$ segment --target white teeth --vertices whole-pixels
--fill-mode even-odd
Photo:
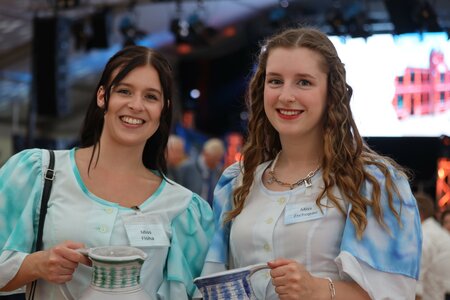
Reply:
[[[300,111],[284,110],[279,110],[280,113],[284,115],[290,115],[288,116],[297,115],[301,113]]]
[[[141,119],[137,119],[126,116],[122,116],[124,117],[121,117],[121,120],[126,123],[134,125],[142,124],[145,122]]]

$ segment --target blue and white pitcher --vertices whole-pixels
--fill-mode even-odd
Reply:
[[[257,300],[254,294],[250,278],[257,271],[269,268],[266,263],[262,264],[259,264],[212,274],[194,279],[194,283],[202,294],[204,300]]]

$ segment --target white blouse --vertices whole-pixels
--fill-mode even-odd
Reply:
[[[238,268],[269,261],[281,257],[294,259],[304,265],[311,274],[318,277],[329,277],[335,280],[355,280],[374,299],[414,299],[416,281],[409,277],[388,273],[381,274],[349,253],[340,249],[345,222],[345,218],[328,198],[322,198],[321,203],[326,205],[321,212],[315,202],[324,186],[320,170],[312,179],[312,186],[307,187],[303,185],[288,191],[272,191],[266,188],[262,181],[262,176],[269,163],[265,163],[258,168],[255,174],[254,184],[241,212],[233,221],[230,234],[230,265],[234,268]],[[252,286],[258,299],[278,299],[268,271],[259,271],[252,277]],[[384,276],[384,283],[387,275],[390,279],[391,285],[382,287],[376,284],[378,276]],[[335,188],[334,192],[345,211],[349,208],[347,203],[342,200],[339,190]]]
[[[153,299],[189,299],[195,288],[192,280],[200,273],[214,227],[212,221],[212,212],[208,203],[195,194],[176,183],[163,180],[157,190],[139,206],[139,213],[147,218],[157,217],[162,228],[160,234],[166,235],[170,243],[166,246],[150,245],[141,248],[148,256],[141,270],[141,285]],[[75,162],[75,149],[55,151],[55,178],[48,204],[43,237],[43,248],[47,249],[66,240],[81,241],[88,247],[112,245],[131,245],[124,224],[124,218],[138,214],[135,210],[102,199],[91,193],[83,183]],[[25,258],[33,249],[42,189],[42,174],[48,164],[48,154],[40,149],[31,149],[15,154],[0,170],[0,182],[5,182],[0,187],[0,252],[0,287],[4,286],[14,277]],[[71,294],[76,300],[89,285],[92,268],[80,264],[73,275],[73,279],[65,284]],[[35,299],[56,300],[64,299],[60,286],[40,279],[37,285]]]

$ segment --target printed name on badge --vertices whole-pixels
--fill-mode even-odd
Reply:
[[[284,222],[286,225],[313,220],[321,218],[324,216],[320,209],[315,202],[306,202],[308,203],[303,203],[287,204],[285,208],[285,215]]]
[[[164,226],[164,222],[162,218],[157,216],[149,215],[137,215],[133,216],[129,216],[123,218],[125,229],[131,246],[140,247],[166,247],[170,246],[170,242]]]
[[[165,232],[164,227],[160,224],[129,224],[125,225],[127,233],[131,246],[144,247],[156,247],[169,246],[170,244],[169,240]]]

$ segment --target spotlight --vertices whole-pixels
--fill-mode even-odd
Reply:
[[[186,40],[189,35],[189,23],[185,20],[177,17],[171,20],[170,27],[171,32],[174,34],[176,41],[177,45],[179,43],[186,42]]]
[[[416,7],[417,12],[415,18],[417,23],[419,27],[422,31],[434,32],[438,32],[442,31],[442,29],[437,20],[437,16],[433,8],[429,2],[428,1],[424,1]]]
[[[274,28],[278,28],[282,26],[286,21],[288,15],[287,14],[287,10],[289,6],[289,1],[287,0],[279,0],[279,5],[270,11],[268,17],[270,25]]]
[[[334,8],[330,10],[329,10],[326,15],[326,20],[331,29],[330,35],[335,35],[340,36],[338,35],[343,35],[345,32],[344,28],[345,22],[342,11],[338,8]]]
[[[175,38],[177,44],[186,43],[194,46],[197,45],[203,46],[211,44],[211,39],[217,34],[217,30],[211,27],[206,24],[204,15],[205,11],[202,1],[198,1],[198,6],[196,11],[186,17],[183,17],[181,3],[181,1],[177,0],[177,6],[176,17],[173,18],[170,23],[170,31],[174,34]]]
[[[127,12],[123,16],[119,24],[119,31],[122,35],[124,40],[123,42],[123,46],[136,45],[137,41],[143,38],[147,33],[143,30],[139,29],[136,24],[137,16],[135,12],[135,2],[131,2],[128,7]]]
[[[371,26],[368,21],[365,12],[361,12],[356,15],[350,19],[349,18],[347,26],[349,35],[355,38],[362,37],[362,38],[366,38],[370,36],[371,34]]]
[[[200,91],[197,89],[193,89],[190,91],[190,95],[192,99],[198,99],[200,96]]]
[[[397,34],[428,31],[429,32],[437,32],[442,31],[442,29],[438,22],[436,14],[431,4],[427,1],[395,0],[384,0],[384,3],[389,14],[391,21],[394,26],[394,33]]]

